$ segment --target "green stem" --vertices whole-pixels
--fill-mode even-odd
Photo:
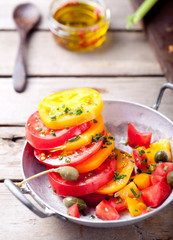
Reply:
[[[135,24],[139,22],[150,10],[156,3],[159,0],[145,0],[139,7],[134,14],[127,17],[127,26],[126,24],[127,29],[129,29]]]

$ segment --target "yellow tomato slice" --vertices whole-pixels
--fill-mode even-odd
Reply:
[[[48,128],[53,129],[63,129],[68,126],[69,127],[82,124],[82,123],[87,122],[98,117],[101,113],[103,108],[103,103],[100,94],[96,90],[90,89],[72,89],[74,90],[69,90],[53,94],[43,99],[40,103],[38,108],[40,117],[43,122]]]
[[[108,157],[111,153],[114,148],[114,139],[112,135],[108,132],[105,132],[105,134],[107,138],[112,144],[111,145],[107,145],[103,146],[106,148],[101,148],[95,155],[88,159],[84,162],[83,163],[76,166],[75,167],[79,172],[80,173],[88,172],[93,170],[99,167]]]
[[[119,176],[125,176],[121,179],[118,179],[114,181],[114,179],[113,179],[108,183],[99,189],[98,188],[97,193],[102,194],[112,194],[118,191],[124,187],[128,182],[129,180],[134,167],[134,162],[129,154],[125,152],[118,149],[117,150],[116,148],[115,153],[117,160],[117,170],[119,174]]]
[[[119,193],[120,198],[125,199],[126,199],[126,197],[134,198],[135,197],[134,192],[138,195],[139,195],[139,191],[137,187],[134,182],[130,182],[130,183],[120,190]]]
[[[68,142],[64,145],[58,147],[51,150],[50,151],[52,152],[60,150],[72,151],[78,149],[83,146],[88,145],[92,140],[92,136],[96,136],[94,135],[99,134],[104,131],[104,124],[102,115],[99,116],[99,117],[95,119],[97,121],[92,121],[91,125],[92,126],[78,137],[81,137],[77,140],[72,142]]]
[[[140,173],[139,175],[134,176],[134,180],[133,178],[134,183],[138,186],[139,190],[142,190],[150,186],[150,178],[149,174],[144,173]]]

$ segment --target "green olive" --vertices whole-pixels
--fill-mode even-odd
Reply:
[[[64,198],[63,201],[64,205],[68,208],[75,204],[79,205],[78,206],[78,209],[81,210],[87,209],[86,208],[87,206],[84,200],[76,197],[69,196],[69,197]]]
[[[57,169],[56,170],[57,174],[58,172],[62,178],[68,181],[73,181],[78,179],[79,175],[79,173],[77,169],[73,167],[69,166],[63,166],[65,167],[60,167]]]
[[[172,171],[168,173],[167,176],[167,182],[172,188],[173,186],[173,171]]]
[[[157,152],[156,153],[154,157],[156,163],[157,161],[157,163],[161,161],[162,162],[168,162],[169,161],[169,157],[167,153],[165,151],[161,150]]]

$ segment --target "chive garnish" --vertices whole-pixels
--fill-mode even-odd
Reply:
[[[136,209],[133,210],[136,212],[138,212],[138,210]]]
[[[94,118],[93,123],[97,123],[99,122],[95,119]]]
[[[142,164],[148,163],[147,162],[147,158],[145,158],[142,160]]]
[[[45,131],[44,130],[39,133],[44,134],[45,134]]]
[[[42,127],[40,127],[36,128],[40,131],[42,130]]]
[[[136,163],[132,160],[129,160],[133,163]]]
[[[151,209],[151,207],[147,207],[147,208],[148,213]]]
[[[136,198],[139,198],[141,194],[140,190],[139,192],[139,195],[137,195],[137,194],[133,188],[130,188],[131,191]]]
[[[115,140],[115,138],[113,136],[109,136],[108,139]]]
[[[56,193],[56,189],[53,189],[53,192]]]
[[[140,155],[140,156],[144,155],[142,154],[146,152],[142,149],[143,150],[138,150],[138,151]]]
[[[65,129],[69,129],[68,125],[67,127],[66,125]]]
[[[73,111],[70,111],[69,110],[68,115],[72,115],[73,113]]]
[[[90,216],[92,217],[90,218],[95,219],[95,216],[93,215]]]
[[[76,109],[74,113],[77,115],[80,115],[84,112],[80,109]]]
[[[168,166],[165,166],[163,169],[166,173]]]
[[[52,115],[51,117],[51,121],[55,121],[56,119],[56,115]]]
[[[101,146],[101,149],[107,148],[107,146]]]
[[[108,141],[107,140],[107,145],[112,145],[112,142]]]
[[[136,147],[135,145],[135,149],[136,149],[140,146],[138,144]]]
[[[120,151],[120,153],[125,154],[125,152],[124,151]]]
[[[50,133],[52,136],[56,136],[55,132],[52,130],[51,129]]]
[[[113,179],[115,181],[121,179],[122,179],[128,175],[117,175],[119,176],[114,176]]]
[[[65,114],[61,113],[57,116],[59,117]]]
[[[115,160],[119,159],[118,158],[118,154],[115,155]]]
[[[157,166],[157,164],[153,164],[152,162],[151,166]]]
[[[70,139],[69,138],[67,142],[72,142],[77,140],[81,137],[78,135],[76,135],[76,136]]]

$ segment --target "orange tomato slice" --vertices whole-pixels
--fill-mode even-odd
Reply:
[[[116,149],[115,152],[115,156],[117,160],[117,171],[119,174],[119,176],[125,176],[121,179],[118,179],[114,181],[114,179],[113,179],[108,183],[99,189],[98,188],[97,193],[102,194],[112,194],[118,191],[123,188],[127,184],[129,180],[134,167],[134,162],[129,154],[125,152],[118,149]]]
[[[82,163],[74,167],[81,173],[88,172],[93,170],[99,167],[108,157],[111,153],[114,148],[114,139],[112,135],[109,132],[105,132],[105,134],[107,138],[112,144],[103,146],[106,148],[101,148],[96,154],[88,159]]]
[[[56,93],[46,97],[40,103],[38,108],[40,117],[43,122],[48,128],[53,129],[64,129],[65,127],[69,127],[79,125],[85,122],[87,122],[98,117],[101,113],[103,108],[103,103],[100,94],[95,90],[82,88],[84,89],[74,89]]]
[[[64,145],[58,147],[51,150],[49,151],[52,152],[60,150],[72,151],[78,149],[83,146],[88,145],[92,140],[92,136],[96,136],[94,135],[99,134],[104,131],[104,126],[103,117],[100,115],[99,117],[94,120],[96,121],[92,121],[91,126],[90,128],[80,135],[78,136],[81,137],[77,140],[72,142],[68,142]]]

